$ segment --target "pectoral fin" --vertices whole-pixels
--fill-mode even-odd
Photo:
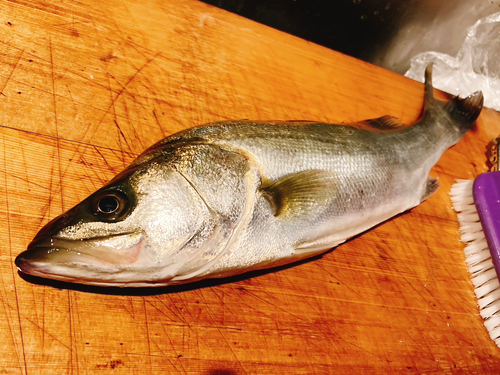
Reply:
[[[285,218],[298,217],[318,213],[328,202],[334,198],[338,190],[337,178],[330,172],[322,170],[308,170],[301,172],[286,176],[279,180],[261,188],[262,194],[269,202],[274,215],[281,218]]]

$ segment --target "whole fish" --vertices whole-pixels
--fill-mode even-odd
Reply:
[[[20,272],[40,277],[91,285],[130,287],[161,286],[191,282],[207,278],[220,278],[288,263],[321,253],[395,215],[418,205],[439,188],[437,180],[428,176],[430,170],[446,149],[458,142],[472,126],[482,109],[483,97],[479,91],[465,99],[455,98],[445,103],[434,98],[431,77],[431,66],[426,69],[425,106],[421,120],[409,127],[388,116],[347,126],[310,122],[270,122],[230,121],[214,123],[180,132],[153,145],[105,186],[65,213],[48,223],[15,261]]]

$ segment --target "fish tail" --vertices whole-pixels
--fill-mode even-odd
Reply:
[[[452,123],[456,126],[462,135],[466,133],[472,127],[479,115],[483,107],[484,98],[482,92],[478,91],[463,99],[462,99],[457,96],[446,102],[443,102],[435,98],[433,93],[432,76],[432,64],[427,66],[425,73],[425,112],[427,113],[437,106],[441,107],[448,115],[452,119]]]

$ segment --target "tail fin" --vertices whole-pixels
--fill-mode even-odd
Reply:
[[[443,109],[446,111],[453,121],[460,125],[460,130],[463,134],[471,128],[478,117],[483,107],[483,103],[484,99],[481,91],[478,91],[463,99],[455,97],[444,104]],[[432,80],[432,64],[427,66],[425,73],[425,111],[427,111],[438,103],[441,102],[434,98]]]
[[[450,115],[453,119],[460,120],[473,123],[478,117],[483,107],[483,103],[484,99],[481,90],[468,96],[467,98],[463,99],[456,97],[446,103],[445,108]]]

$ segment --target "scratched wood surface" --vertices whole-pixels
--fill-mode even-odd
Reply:
[[[431,174],[441,177],[442,189],[420,207],[387,222],[315,260],[281,270],[188,288],[128,291],[78,288],[32,282],[20,278],[12,262],[47,221],[80,201],[127,165],[146,147],[165,136],[182,129],[209,121],[240,118],[263,119],[307,119],[336,122],[357,120],[390,114],[412,123],[421,112],[423,85],[195,1],[162,0],[145,2],[137,0],[82,1],[0,0],[0,313],[0,373],[15,374],[316,374],[497,374],[500,368],[500,351],[487,336],[477,311],[447,190],[455,177],[472,178],[485,169],[484,151],[487,141],[500,133],[500,116],[494,111],[484,111],[476,127],[461,143],[447,151]]]

